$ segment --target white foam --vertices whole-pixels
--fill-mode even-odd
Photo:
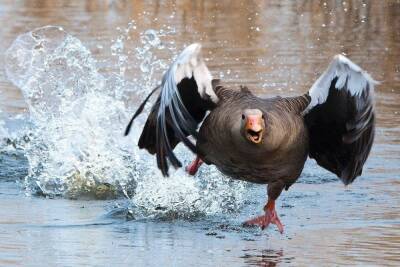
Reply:
[[[245,190],[242,182],[228,180],[213,168],[207,171],[200,177],[189,177],[181,170],[176,172],[168,179],[162,177],[156,168],[155,159],[144,151],[139,151],[136,144],[142,125],[137,124],[133,128],[133,133],[128,137],[123,137],[124,128],[136,107],[132,105],[126,106],[122,100],[130,87],[124,79],[124,68],[129,63],[125,60],[117,60],[120,64],[119,73],[107,76],[99,74],[96,60],[82,42],[59,27],[48,26],[20,35],[6,52],[6,73],[11,82],[21,90],[30,111],[30,140],[23,148],[29,163],[29,171],[25,184],[30,192],[40,191],[47,195],[71,196],[78,197],[92,191],[100,183],[109,183],[125,193],[131,200],[134,206],[140,208],[145,216],[156,216],[175,211],[179,217],[194,213],[212,214],[225,212],[228,207],[239,208],[243,202],[241,198]],[[137,59],[144,60],[157,60],[151,49],[162,49],[161,42],[154,31],[145,35],[150,43],[143,39],[144,45],[136,49]],[[149,85],[159,82],[152,76],[155,70],[151,69],[142,74],[137,82],[137,88],[145,88],[145,93],[153,88]],[[124,38],[118,38],[118,45],[113,56],[124,59]],[[177,153],[182,160],[193,155],[181,146]],[[162,64],[150,64],[149,68],[166,67]]]

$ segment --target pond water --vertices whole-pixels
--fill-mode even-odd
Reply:
[[[327,266],[331,265],[398,266],[400,259],[400,126],[400,1],[159,1],[150,2],[117,0],[93,1],[4,1],[0,3],[0,135],[0,266],[186,266],[190,264],[198,266]],[[227,179],[212,167],[204,166],[195,177],[189,177],[181,170],[172,173],[171,178],[162,178],[156,168],[154,158],[137,149],[136,144],[145,116],[140,117],[130,137],[122,137],[124,127],[142,99],[158,82],[171,60],[184,46],[193,42],[202,42],[207,65],[213,74],[233,86],[243,84],[259,95],[267,96],[300,94],[306,91],[327,66],[335,54],[343,53],[365,69],[381,84],[375,88],[377,120],[376,139],[363,173],[350,187],[344,187],[338,179],[309,160],[299,181],[279,198],[277,209],[285,226],[285,233],[281,236],[274,226],[264,230],[244,228],[240,225],[244,220],[261,212],[266,196],[265,187]],[[178,155],[186,164],[194,157],[186,148],[178,147]]]

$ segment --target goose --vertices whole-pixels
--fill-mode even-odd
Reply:
[[[373,94],[376,81],[366,72],[343,55],[335,55],[328,67],[305,94],[294,97],[280,97],[264,98],[256,96],[246,86],[234,87],[225,85],[221,80],[213,78],[203,59],[200,44],[195,43],[186,47],[178,56],[165,73],[159,86],[153,89],[140,106],[128,124],[124,135],[128,135],[134,120],[143,110],[146,103],[154,93],[160,90],[159,96],[152,107],[139,139],[138,147],[156,155],[157,165],[163,175],[168,176],[169,164],[178,169],[182,164],[173,151],[178,143],[183,142],[197,157],[186,169],[190,174],[194,175],[202,163],[215,165],[219,171],[232,178],[267,185],[267,201],[262,215],[248,220],[243,225],[265,228],[270,224],[276,225],[281,234],[284,228],[275,209],[275,203],[283,190],[287,190],[296,182],[303,170],[307,157],[313,158],[320,166],[333,173],[347,186],[362,174],[363,166],[370,152],[374,140],[375,122],[374,99]]]

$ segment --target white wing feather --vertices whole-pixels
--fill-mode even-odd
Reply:
[[[175,61],[171,67],[174,69],[175,77],[175,83],[178,84],[182,79],[187,78],[191,79],[193,75],[198,87],[198,91],[201,97],[205,99],[210,98],[214,103],[218,103],[218,98],[212,88],[212,76],[206,65],[205,66],[204,60],[201,55],[201,45],[197,43],[194,43],[185,48],[180,54]]]
[[[335,86],[336,90],[341,90],[345,88],[349,91],[352,96],[360,96],[364,90],[369,89],[372,93],[374,90],[374,85],[378,83],[378,82],[372,79],[372,77],[357,65],[343,55],[336,55],[325,72],[318,78],[309,91],[311,101],[304,113],[306,113],[316,106],[325,102],[328,96],[331,83],[336,77],[338,79]],[[344,86],[347,80],[347,87]]]

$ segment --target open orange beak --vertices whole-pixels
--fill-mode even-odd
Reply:
[[[245,126],[245,135],[247,139],[253,143],[258,144],[262,142],[264,129],[263,120],[262,116],[256,115],[249,115],[248,114],[247,119]]]

